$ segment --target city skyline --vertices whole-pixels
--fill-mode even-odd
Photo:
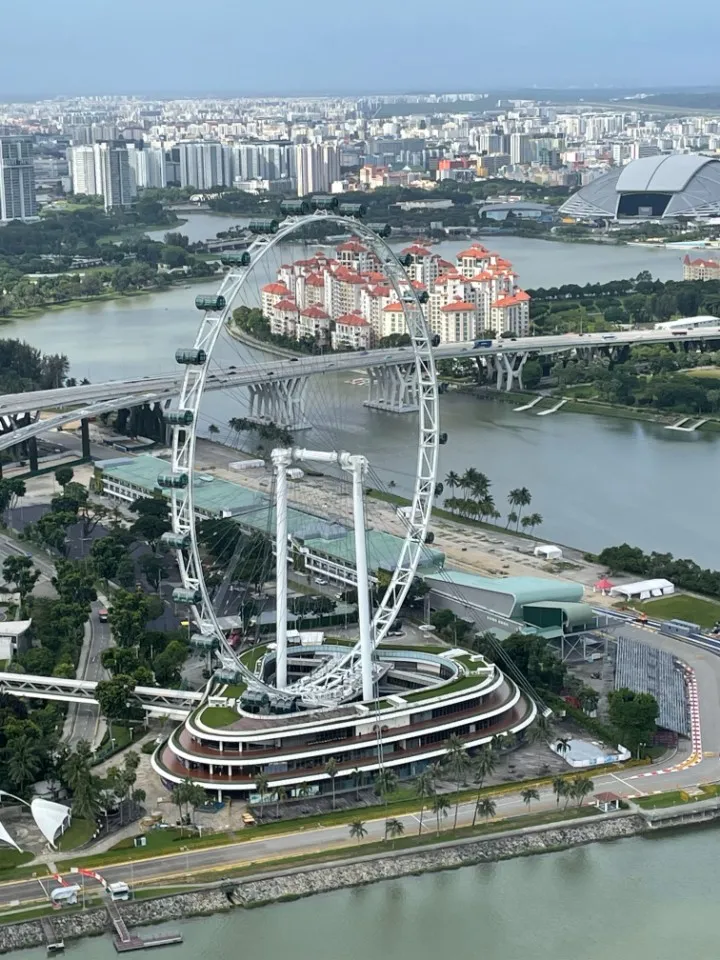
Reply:
[[[0,99],[80,94],[229,95],[336,95],[438,89],[496,89],[506,86],[534,86],[559,88],[672,85],[692,86],[713,83],[714,28],[720,27],[720,9],[706,0],[695,5],[692,18],[677,18],[675,8],[645,0],[636,0],[631,9],[619,0],[609,0],[601,12],[582,13],[568,0],[549,0],[540,17],[530,0],[518,0],[512,11],[516,28],[505,42],[477,44],[488,38],[488,18],[462,22],[462,43],[450,26],[446,38],[437,34],[437,17],[427,0],[422,0],[410,18],[397,0],[384,5],[382,20],[354,18],[326,0],[317,1],[309,23],[305,9],[281,0],[279,6],[241,9],[226,0],[215,4],[206,39],[188,26],[195,11],[185,0],[178,0],[171,8],[128,0],[123,20],[137,28],[130,47],[127,33],[118,34],[111,9],[93,5],[91,19],[88,0],[71,0],[60,8],[41,0],[31,8],[15,5],[3,14],[5,34],[30,38],[27,44],[9,44],[0,64]]]

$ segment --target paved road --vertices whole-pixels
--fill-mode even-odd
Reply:
[[[93,602],[91,615],[86,627],[86,634],[77,673],[78,679],[98,681],[109,677],[107,672],[102,666],[101,653],[110,646],[112,641],[109,624],[100,622],[98,612],[104,604],[100,602]],[[64,729],[65,739],[71,744],[83,739],[94,743],[101,719],[97,705],[69,703]]]

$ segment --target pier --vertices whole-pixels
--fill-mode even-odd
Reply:
[[[43,916],[40,920],[46,944],[46,950],[49,955],[55,954],[64,950],[64,942],[62,938],[57,932],[52,919]]]
[[[160,934],[146,938],[142,938],[130,932],[116,904],[111,901],[106,904],[107,912],[115,929],[115,936],[113,940],[116,952],[121,953],[130,952],[144,949],[181,943],[183,939],[181,934],[175,933]]]

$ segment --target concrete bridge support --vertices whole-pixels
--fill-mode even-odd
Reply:
[[[529,357],[529,353],[524,353],[510,354],[506,353],[501,355],[504,378],[504,389],[509,393],[515,384],[522,390],[523,389],[522,372],[525,363]],[[501,377],[501,372],[499,369],[498,374],[497,389],[499,390],[503,388]]]
[[[308,377],[295,377],[287,380],[252,384],[248,385],[250,400],[248,419],[261,423],[271,423],[295,431],[312,427],[305,416],[304,397]]]
[[[90,445],[89,426],[89,422],[87,418],[83,418],[81,421],[81,451],[83,459],[90,459]]]
[[[371,368],[369,372],[368,397],[364,404],[367,407],[395,413],[405,413],[416,412],[419,408],[419,398],[417,385],[415,381],[415,373],[414,366],[409,364],[400,364],[391,366]]]

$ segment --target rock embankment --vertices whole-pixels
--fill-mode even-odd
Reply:
[[[233,897],[238,904],[252,906],[405,876],[542,853],[597,841],[625,838],[645,831],[647,825],[640,816],[623,816],[594,822],[537,830],[498,837],[456,842],[434,848],[359,859],[352,863],[332,865],[288,871],[271,877],[250,879],[239,883]]]

